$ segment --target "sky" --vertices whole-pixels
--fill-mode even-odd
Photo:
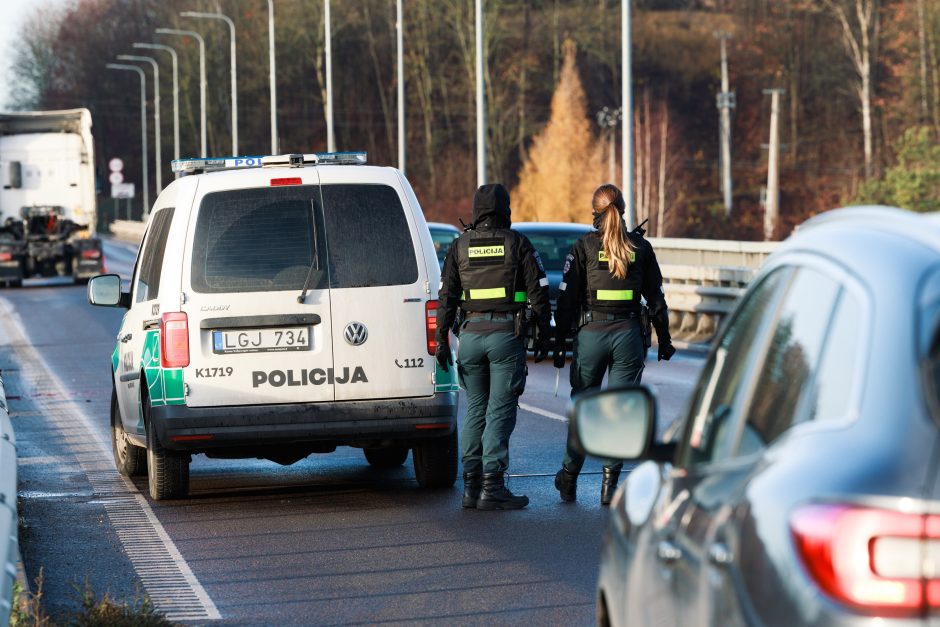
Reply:
[[[8,98],[10,92],[8,86],[10,79],[11,47],[23,22],[28,14],[36,7],[47,5],[60,5],[65,4],[67,0],[0,0],[0,110],[6,110],[9,106]]]

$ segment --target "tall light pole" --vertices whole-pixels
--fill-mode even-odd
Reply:
[[[771,95],[770,141],[769,145],[767,195],[765,209],[764,232],[765,240],[770,241],[774,234],[779,214],[779,106],[780,95],[786,90],[778,88],[763,90],[763,94]]]
[[[146,109],[146,79],[143,69],[135,65],[118,64],[110,63],[105,66],[111,70],[133,71],[137,72],[140,78],[141,96],[141,119],[142,157],[143,216],[144,221],[149,213],[149,194],[148,187],[149,185],[147,163],[147,132]]]
[[[327,100],[325,108],[327,129],[328,152],[336,152],[335,141],[333,115],[332,74],[331,51],[331,29],[330,0],[324,0],[325,44],[326,82]]]
[[[162,190],[162,176],[161,131],[160,111],[159,68],[157,61],[151,57],[131,55],[118,55],[117,59],[122,61],[143,62],[151,64],[154,72],[154,115],[155,143],[154,148],[155,164],[156,193],[159,194]]]
[[[631,0],[621,0],[622,9],[621,13],[622,43],[622,148],[622,190],[627,209],[627,228],[632,229],[636,224],[636,214],[633,177],[634,173],[633,136],[632,60]]]
[[[173,104],[174,116],[173,120],[174,132],[174,159],[180,159],[179,144],[179,96],[178,73],[178,59],[176,51],[172,47],[160,44],[156,44],[136,42],[131,45],[138,49],[144,49],[163,50],[171,53],[172,65],[173,87]]]
[[[728,69],[726,42],[730,34],[720,30],[716,35],[720,40],[721,64],[721,77],[722,91],[717,97],[717,106],[720,112],[720,162],[722,174],[722,180],[723,198],[726,216],[731,214],[733,201],[732,190],[731,147],[731,126],[730,119],[731,109],[735,108],[735,93],[730,91]]]
[[[475,0],[475,28],[476,50],[476,113],[477,135],[477,172],[478,186],[485,184],[487,179],[486,166],[486,137],[484,104],[483,65],[483,11],[482,0]]]
[[[403,19],[402,0],[397,0],[396,6],[397,24],[396,22],[397,48],[397,73],[398,77],[397,96],[398,122],[398,167],[404,174],[406,165],[405,119],[404,78],[403,43]]]
[[[277,107],[276,86],[274,25],[274,9],[273,0],[267,0],[268,4],[268,9],[269,67],[270,101],[271,141],[271,153],[276,155],[278,151],[277,130],[277,120],[276,111]]]
[[[215,19],[224,21],[228,25],[230,32],[230,52],[231,62],[230,66],[231,86],[231,125],[232,147],[232,156],[239,156],[238,145],[238,129],[237,83],[236,48],[236,34],[234,22],[228,17],[219,13],[181,12],[180,16],[207,19]]]
[[[154,32],[161,34],[183,36],[188,36],[194,38],[199,43],[200,57],[200,97],[201,119],[201,128],[200,132],[201,140],[201,157],[207,157],[206,94],[207,87],[205,57],[205,44],[204,40],[200,34],[194,31],[163,28],[159,28]]]

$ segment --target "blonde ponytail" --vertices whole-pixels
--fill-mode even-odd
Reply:
[[[633,256],[634,250],[631,242],[625,235],[621,215],[624,206],[624,202],[621,192],[614,184],[604,184],[595,191],[593,199],[594,212],[600,216],[600,228],[603,248],[607,255],[610,273],[616,278],[621,279],[626,277],[629,261]]]

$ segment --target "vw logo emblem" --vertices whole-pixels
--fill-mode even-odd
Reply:
[[[347,343],[353,346],[359,346],[366,342],[368,335],[368,331],[365,325],[359,322],[351,322],[345,327],[344,334],[344,338]]]

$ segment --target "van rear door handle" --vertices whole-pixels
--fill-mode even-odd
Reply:
[[[657,556],[659,560],[667,564],[673,564],[682,558],[682,551],[674,543],[664,540],[657,545]]]

